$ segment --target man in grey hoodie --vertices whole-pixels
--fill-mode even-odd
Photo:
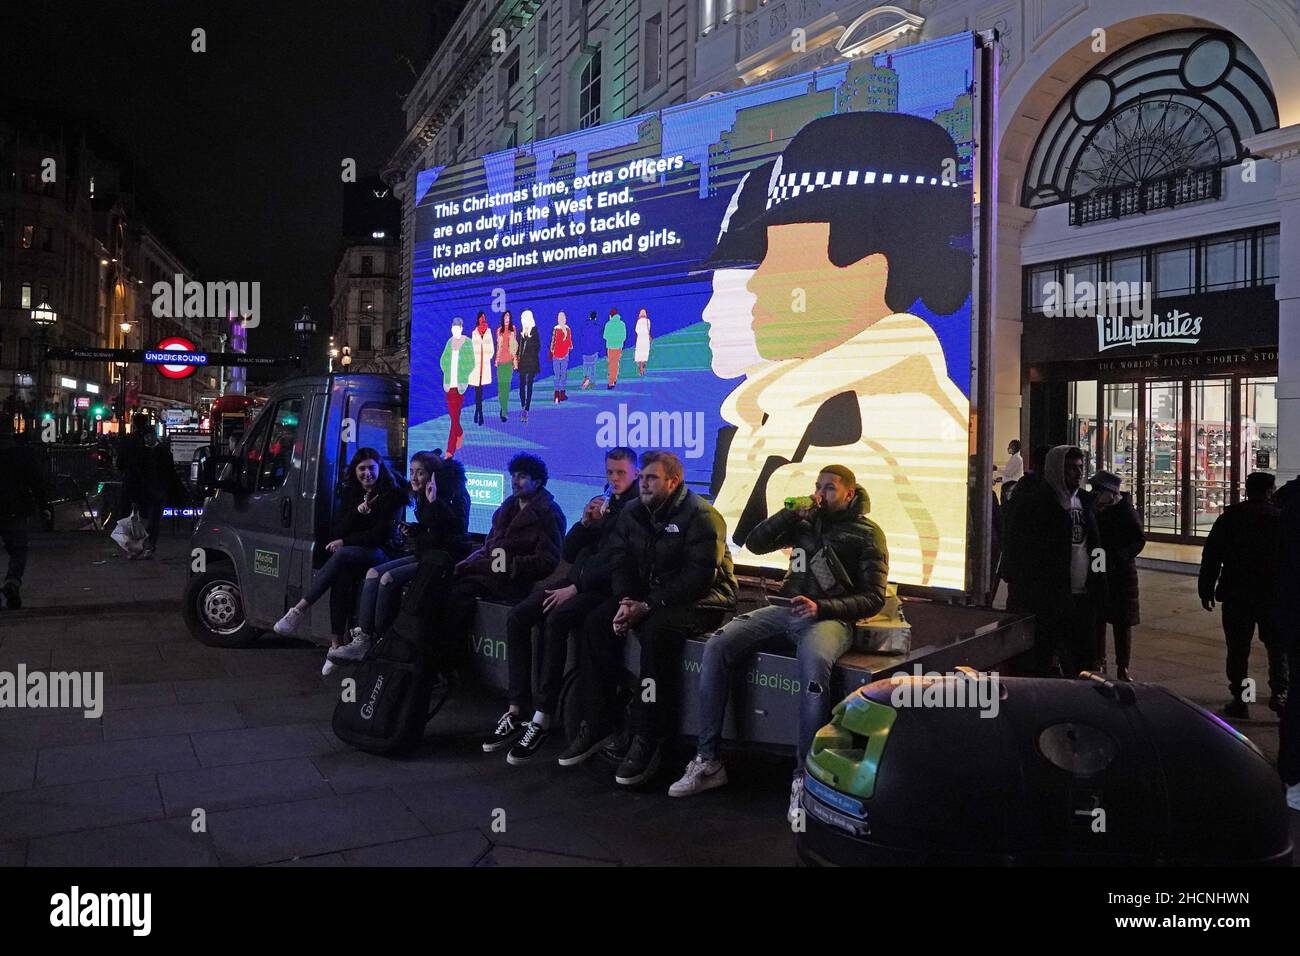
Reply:
[[[1085,470],[1083,452],[1076,446],[1060,445],[1050,449],[1042,466],[1043,482],[1027,494],[1008,533],[1008,546],[1017,549],[1017,565],[1021,570],[1021,586],[1026,607],[1038,618],[1032,668],[1035,673],[1052,674],[1061,672],[1070,677],[1099,666],[1092,636],[1097,613],[1105,605],[1106,589],[1105,566],[1092,495],[1081,488]]]

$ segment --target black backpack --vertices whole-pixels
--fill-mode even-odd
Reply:
[[[449,687],[434,700],[435,676],[427,631],[431,618],[430,612],[441,582],[450,572],[451,562],[438,551],[421,557],[419,570],[404,595],[400,614],[388,631],[376,641],[353,675],[355,699],[340,699],[334,710],[332,724],[336,737],[362,751],[383,754],[396,754],[416,746],[423,739],[425,727],[449,697]]]

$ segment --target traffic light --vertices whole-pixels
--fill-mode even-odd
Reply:
[[[101,420],[105,417],[106,409],[103,405],[95,405],[91,410],[91,414],[96,421]]]

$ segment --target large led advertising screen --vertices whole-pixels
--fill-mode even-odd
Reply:
[[[601,125],[419,173],[413,254],[410,449],[445,448],[464,464],[471,484],[473,530],[483,531],[510,488],[505,464],[516,451],[533,451],[548,463],[551,489],[571,523],[603,485],[605,448],[669,449],[683,458],[688,486],[712,501],[725,517],[736,563],[754,566],[785,563],[781,554],[758,557],[742,547],[749,531],[790,497],[810,494],[821,466],[847,465],[870,496],[870,517],[886,531],[893,581],[935,588],[964,588],[967,527],[972,258],[973,38],[964,34]]]

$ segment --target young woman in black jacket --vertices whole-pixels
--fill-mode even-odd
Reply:
[[[348,622],[355,608],[358,585],[369,568],[387,561],[397,522],[407,500],[406,490],[399,486],[375,449],[362,447],[354,455],[349,465],[335,524],[333,539],[325,547],[331,556],[315,575],[308,593],[274,625],[275,634],[292,635],[302,623],[307,609],[329,591],[332,649],[348,643]],[[326,672],[332,669],[327,662]]]
[[[453,459],[442,460],[436,452],[421,451],[415,454],[410,462],[409,501],[415,508],[415,524],[403,522],[397,526],[403,542],[402,556],[370,568],[362,585],[357,626],[352,629],[350,642],[329,652],[329,660],[336,662],[355,662],[364,658],[374,639],[383,634],[396,618],[403,589],[416,574],[421,560],[441,560],[448,571],[470,551],[467,533],[469,502],[462,465]],[[443,552],[437,556],[430,556],[431,551]]]

